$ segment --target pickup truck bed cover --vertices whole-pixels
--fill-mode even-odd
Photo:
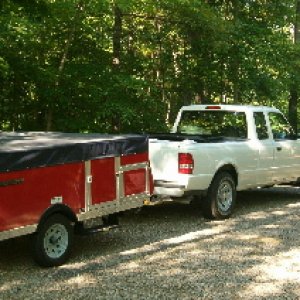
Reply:
[[[0,132],[0,172],[14,171],[32,168],[84,161],[107,156],[118,156],[146,152],[148,148],[148,137],[144,135],[137,135],[133,134],[123,135],[93,134],[82,134],[70,133],[48,132]]]

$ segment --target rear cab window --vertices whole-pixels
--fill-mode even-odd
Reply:
[[[199,111],[187,110],[182,112],[180,121],[177,128],[177,133],[196,135],[215,137],[234,138],[246,139],[248,135],[247,132],[247,125],[246,116],[244,112],[229,111],[221,110],[215,110]]]

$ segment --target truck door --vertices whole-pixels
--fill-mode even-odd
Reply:
[[[276,182],[283,182],[295,180],[297,178],[296,174],[297,170],[297,140],[295,139],[295,135],[292,128],[288,122],[281,113],[275,112],[269,112],[268,117],[269,115],[270,126],[272,131],[274,148],[273,149],[274,153],[273,180]]]
[[[272,181],[274,157],[273,149],[274,147],[273,142],[268,131],[265,115],[263,112],[254,112],[253,115],[255,123],[257,140],[256,147],[258,150],[258,161],[256,173],[256,185],[265,185],[272,184]]]

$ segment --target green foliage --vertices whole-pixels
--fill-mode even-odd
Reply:
[[[179,107],[185,104],[211,102],[267,104],[287,109],[289,88],[293,84],[299,87],[299,46],[293,45],[290,29],[295,14],[294,0],[253,1],[247,0],[238,1],[152,0],[90,0],[3,0],[0,4],[0,129],[77,131],[90,132],[146,132],[165,131],[173,121]]]

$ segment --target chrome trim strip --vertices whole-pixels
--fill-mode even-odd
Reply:
[[[85,212],[87,212],[91,206],[92,202],[92,195],[91,186],[92,182],[91,177],[91,161],[89,160],[90,161],[85,161]]]
[[[30,234],[35,232],[37,228],[37,224],[33,224],[35,225],[30,225],[17,228],[1,232],[0,233],[0,241],[8,239],[13,238],[24,235]]]
[[[127,171],[135,170],[139,169],[146,168],[149,166],[148,162],[145,162],[143,163],[129,164],[121,166],[120,167],[120,171],[124,172]]]
[[[0,187],[5,187],[13,185],[16,185],[23,184],[25,180],[24,178],[16,178],[14,179],[7,180],[1,181],[0,182]]]
[[[137,208],[143,206],[144,202],[144,201],[149,199],[149,195],[145,194],[140,194],[136,195],[132,195],[127,197],[124,197],[119,200],[108,201],[100,204],[95,205],[87,212],[81,213],[77,215],[78,221],[83,221],[92,218],[104,216],[116,213],[130,209]]]
[[[150,186],[150,177],[149,173],[150,171],[149,162],[138,163],[134,164],[121,165],[121,157],[115,157],[114,160],[115,165],[116,187],[116,199],[96,204],[92,204],[91,180],[87,180],[91,175],[91,161],[85,162],[85,176],[86,180],[85,184],[86,210],[78,214],[77,215],[78,221],[84,221],[93,218],[105,216],[123,211],[134,208],[137,208],[143,206],[145,200],[149,200]],[[140,194],[125,196],[124,179],[124,172],[138,169],[145,169],[146,174],[145,177],[145,192]]]
[[[150,169],[149,164],[147,164],[145,171],[146,172],[145,185],[146,185],[145,190],[146,194],[149,194],[150,192],[150,177],[151,167]]]
[[[120,157],[115,157],[115,165],[116,183],[116,198],[117,200],[123,197],[124,197],[124,178],[123,171],[121,171],[121,161]]]

